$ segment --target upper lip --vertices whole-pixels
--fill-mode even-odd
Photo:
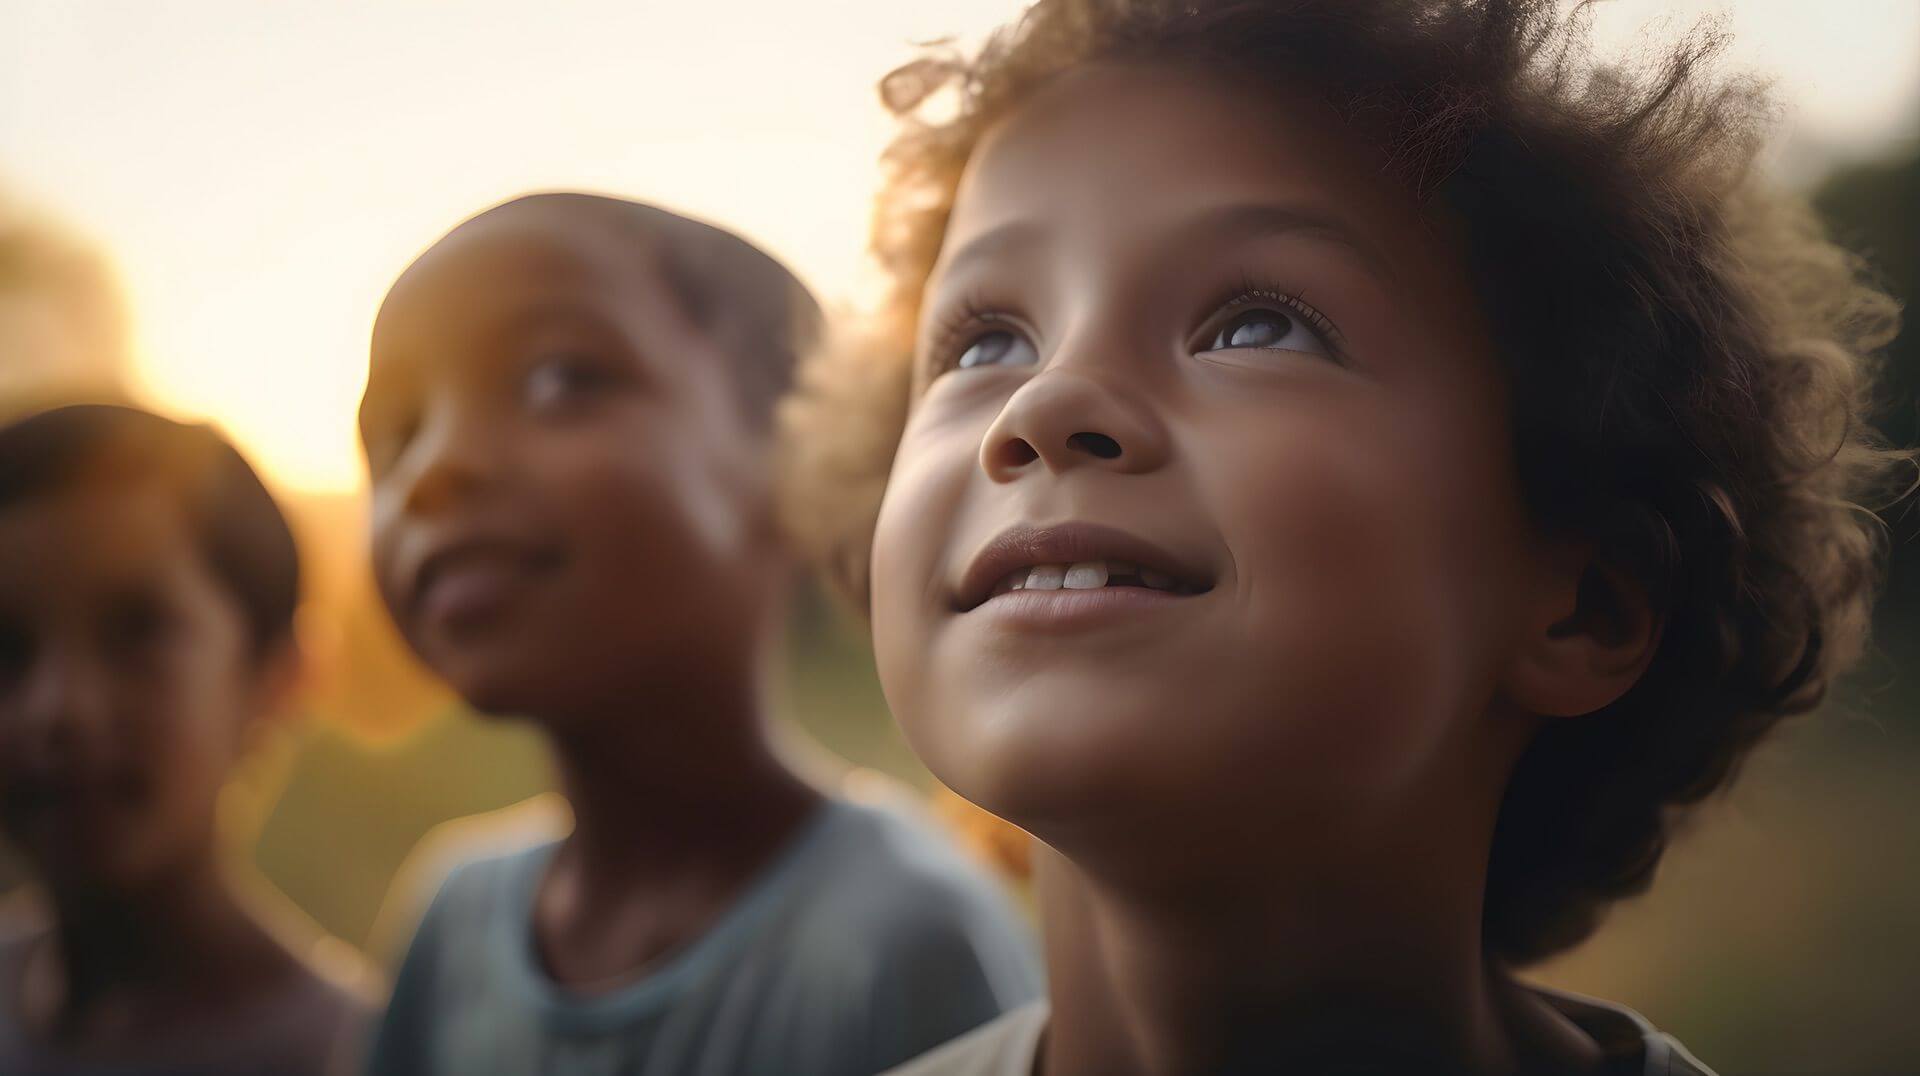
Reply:
[[[1071,522],[1045,526],[1020,525],[1001,532],[975,553],[955,590],[956,608],[966,612],[986,602],[997,582],[1017,568],[1053,564],[1065,565],[1096,560],[1128,562],[1173,578],[1199,591],[1210,588],[1212,581],[1205,569],[1149,540],[1120,529],[1092,523]]]
[[[43,802],[49,800],[70,801],[87,801],[100,799],[114,787],[114,780],[102,774],[83,772],[70,767],[41,767],[19,769],[11,775],[7,788],[8,798],[19,801]]]

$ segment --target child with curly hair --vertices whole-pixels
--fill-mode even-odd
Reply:
[[[1895,331],[1895,307],[1753,163],[1766,98],[1755,85],[1710,76],[1717,37],[1697,34],[1636,77],[1595,63],[1549,0],[1042,0],[970,58],[931,58],[889,75],[882,90],[904,118],[875,230],[892,297],[871,338],[827,350],[784,417],[796,446],[793,514],[817,554],[871,616],[882,685],[915,750],[954,791],[1035,834],[1050,996],[907,1066],[903,1073],[1089,1074],[1222,1072],[1699,1073],[1706,1068],[1627,1008],[1525,985],[1516,970],[1586,939],[1610,903],[1645,889],[1673,829],[1782,717],[1810,710],[1863,645],[1881,535],[1862,503],[1889,491],[1901,461],[1863,423],[1874,353]],[[937,119],[922,103],[957,88],[958,110]]]

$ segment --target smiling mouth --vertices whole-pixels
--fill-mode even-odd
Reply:
[[[1115,527],[1075,521],[1041,526],[1017,525],[992,538],[976,553],[952,590],[955,612],[966,613],[991,603],[998,606],[1017,594],[1024,605],[1038,601],[1048,608],[1064,603],[1077,607],[1101,595],[1103,605],[1131,606],[1205,594],[1213,586],[1202,560],[1191,556],[1182,556],[1149,540]]]
[[[1115,560],[1094,560],[1063,564],[1041,564],[1016,568],[1002,577],[988,594],[988,600],[1001,595],[1021,591],[1079,591],[1112,588],[1139,588],[1162,592],[1177,596],[1191,596],[1204,592],[1204,588],[1177,579],[1172,576],[1128,562]]]
[[[411,600],[415,613],[432,620],[466,620],[498,610],[525,585],[547,574],[559,565],[557,553],[498,542],[473,542],[455,546],[429,557],[417,571]]]

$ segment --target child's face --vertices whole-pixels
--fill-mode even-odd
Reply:
[[[266,664],[257,657],[239,605],[211,572],[177,505],[160,488],[137,488],[54,495],[0,512],[0,825],[53,885],[132,886],[211,845],[216,797],[242,746],[247,726],[268,704]]]
[[[625,224],[576,209],[518,203],[463,225],[421,258],[393,287],[376,322],[361,428],[373,481],[373,566],[387,608],[416,652],[477,708],[557,719],[572,711],[646,703],[628,696],[633,682],[663,668],[685,678],[736,665],[752,641],[778,569],[764,543],[767,480],[763,439],[749,430],[731,392],[725,356],[688,324]]]
[[[1282,108],[1228,82],[1167,70],[1102,67],[1054,84],[989,134],[972,157],[923,303],[913,405],[878,524],[873,562],[875,648],[886,693],[919,754],[955,790],[1051,839],[1086,831],[1220,833],[1221,819],[1378,820],[1450,783],[1498,789],[1499,775],[1466,771],[1471,739],[1496,697],[1537,554],[1517,491],[1502,384],[1462,267],[1358,140],[1304,95]]]

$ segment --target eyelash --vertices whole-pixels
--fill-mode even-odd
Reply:
[[[1342,335],[1331,319],[1304,299],[1304,292],[1292,291],[1243,272],[1234,286],[1209,305],[1208,323],[1217,323],[1222,316],[1230,317],[1248,309],[1275,307],[1281,312],[1299,316],[1328,346],[1336,360],[1343,360]],[[979,292],[969,292],[942,316],[935,327],[930,349],[934,373],[955,369],[961,355],[979,337],[968,333],[987,325],[1002,326],[1014,325],[1011,318],[989,307]]]
[[[961,355],[979,337],[968,333],[985,325],[1004,325],[1009,323],[1009,319],[989,307],[979,292],[967,292],[955,305],[942,315],[935,327],[929,350],[932,371],[937,373],[956,368]]]
[[[1320,337],[1337,359],[1343,359],[1342,334],[1330,318],[1305,300],[1303,291],[1293,291],[1267,282],[1249,273],[1242,273],[1238,283],[1209,308],[1215,312],[1209,318],[1210,323],[1218,322],[1223,315],[1229,318],[1248,309],[1278,307],[1280,312],[1297,315]]]

